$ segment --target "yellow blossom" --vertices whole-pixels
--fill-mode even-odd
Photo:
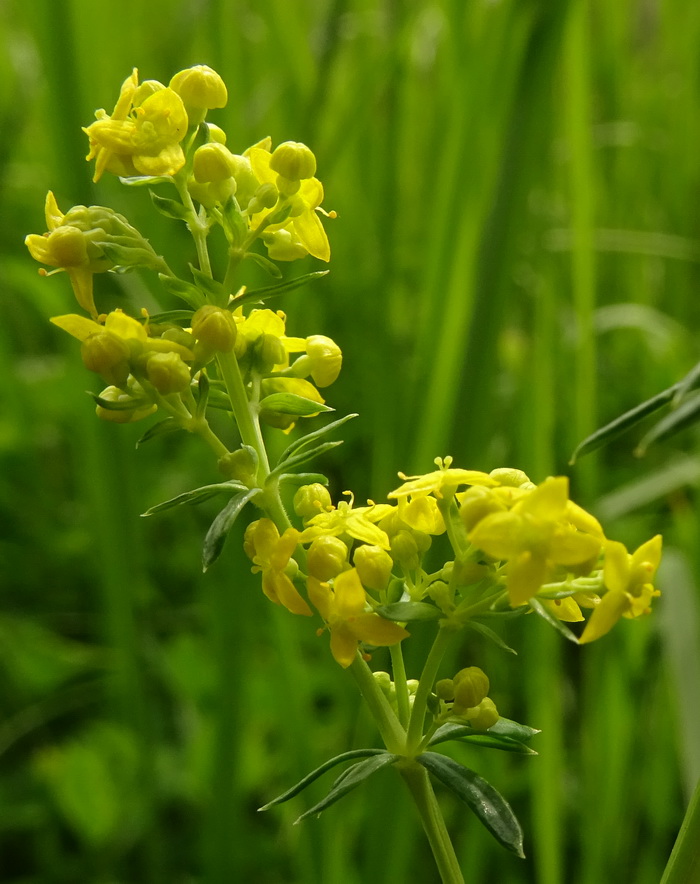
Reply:
[[[318,514],[307,522],[307,527],[303,534],[304,542],[308,536],[309,540],[324,534],[330,534],[336,536],[346,535],[370,545],[375,545],[387,551],[390,547],[389,536],[374,523],[383,518],[395,508],[391,506],[372,504],[366,507],[353,508],[352,494],[350,502],[340,501],[336,509]]]
[[[447,457],[444,459],[436,458],[435,462],[438,466],[439,470],[420,476],[405,476],[402,472],[398,475],[405,481],[401,487],[389,493],[388,498],[394,498],[419,497],[433,494],[438,498],[442,497],[442,489],[448,487],[455,488],[461,485],[473,485],[494,486],[499,484],[497,480],[482,472],[473,470],[451,469],[452,457]]]
[[[556,566],[580,566],[598,556],[601,546],[601,539],[577,530],[568,520],[568,481],[564,476],[548,479],[522,499],[509,511],[491,513],[479,521],[469,535],[470,542],[495,559],[508,562],[507,584],[511,605],[516,606],[526,603],[547,580]]]
[[[188,130],[188,119],[182,99],[173,89],[167,87],[153,91],[135,108],[133,103],[138,87],[138,75],[135,69],[122,85],[119,98],[112,114],[108,115],[103,109],[96,112],[96,121],[84,129],[90,140],[90,150],[87,159],[97,159],[93,181],[98,181],[105,170],[121,175],[135,174],[169,176],[174,175],[186,162],[180,143]]]
[[[253,570],[262,572],[262,587],[265,594],[270,600],[285,607],[293,613],[311,617],[312,612],[307,603],[302,597],[285,571],[298,544],[299,532],[292,528],[287,529],[280,537],[278,529],[270,519],[265,518],[252,523],[246,531],[245,548],[255,564]]]
[[[391,646],[403,640],[410,634],[398,624],[383,618],[376,613],[368,611],[365,592],[356,569],[352,568],[335,576],[333,587],[312,577],[308,579],[309,597],[322,616],[330,632],[331,649],[334,659],[346,669],[355,659],[359,643],[364,642],[374,646]]]
[[[579,642],[588,643],[606,634],[622,616],[629,618],[636,618],[649,613],[652,598],[661,594],[653,586],[652,582],[661,559],[662,541],[660,534],[640,546],[631,556],[623,544],[615,541],[607,541],[604,548],[605,556],[603,574],[604,583],[607,591],[595,608]]]

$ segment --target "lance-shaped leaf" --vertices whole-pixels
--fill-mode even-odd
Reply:
[[[522,830],[509,804],[497,790],[477,774],[447,756],[426,752],[416,758],[431,774],[448,788],[459,798],[466,803],[497,841],[520,857],[524,859]]]
[[[319,402],[296,394],[280,392],[271,394],[262,399],[259,405],[261,413],[278,413],[296,416],[308,416],[323,412],[333,411],[334,409]]]
[[[530,748],[521,741],[507,736],[503,736],[489,731],[476,731],[468,725],[452,722],[448,722],[440,727],[430,740],[429,745],[433,745],[454,740],[467,743],[471,743],[485,747],[526,755],[538,755],[536,751]]]
[[[173,498],[153,506],[143,513],[141,517],[146,517],[178,506],[199,504],[219,494],[224,493],[234,494],[239,492],[248,490],[246,486],[236,481],[228,481],[228,482],[206,485],[180,494]]]
[[[700,387],[700,363],[698,363],[675,385],[676,389],[673,402],[675,407],[686,397],[688,393]]]
[[[255,252],[247,252],[245,256],[246,258],[251,260],[267,271],[271,275],[275,278],[279,279],[283,276],[281,270],[270,260]]]
[[[281,465],[284,461],[294,453],[307,446],[316,442],[325,435],[331,432],[344,424],[350,420],[359,416],[356,414],[349,414],[314,431],[293,440],[283,452],[279,459],[277,466]]]
[[[144,321],[153,324],[170,324],[185,327],[190,325],[194,311],[182,309],[176,309],[149,315]]]
[[[532,596],[528,603],[532,609],[536,613],[565,638],[575,644],[579,644],[579,639],[562,621],[553,614],[536,598]]]
[[[161,273],[159,279],[164,289],[170,294],[183,300],[187,303],[195,310],[204,305],[206,300],[202,292],[194,285],[184,280]]]
[[[313,782],[326,772],[339,764],[352,759],[369,757],[387,754],[386,750],[370,748],[351,750],[330,759],[308,774],[294,786],[257,810],[264,811],[272,807],[283,803],[294,797],[305,789]]]
[[[636,455],[643,455],[651,444],[669,438],[696,423],[700,420],[700,394],[696,393],[682,402],[678,407],[663,418],[643,437],[635,451]]]
[[[326,270],[322,270],[304,274],[304,275],[278,284],[242,292],[230,299],[229,306],[232,308],[248,303],[257,303],[285,295],[305,285],[310,281],[327,275],[330,271]]]
[[[295,822],[295,825],[307,817],[319,814],[350,792],[371,776],[383,768],[395,763],[400,757],[386,752],[381,753],[357,763],[347,770],[335,781],[328,794],[319,802],[299,817]]]
[[[136,448],[155,438],[173,433],[183,429],[179,422],[172,418],[166,418],[150,427],[139,439],[136,443]]]
[[[216,560],[222,552],[227,536],[240,513],[246,504],[262,490],[258,488],[253,488],[232,498],[217,516],[209,529],[205,538],[202,557],[203,571],[207,570]]]
[[[420,620],[435,620],[444,616],[443,612],[433,604],[422,602],[400,601],[391,604],[379,606],[375,609],[378,614],[388,620],[399,622],[404,622]]]
[[[159,213],[173,220],[187,220],[191,212],[180,203],[174,200],[161,197],[156,194],[152,191],[149,191],[154,206]]]
[[[579,457],[596,450],[619,436],[648,416],[672,400],[679,386],[676,384],[630,410],[596,431],[580,443],[571,457],[570,464],[574,464]]]
[[[220,306],[225,306],[228,300],[228,296],[222,283],[218,282],[208,275],[191,264],[190,263],[189,267],[194,279],[196,286],[208,295],[211,302]]]
[[[343,443],[339,441],[323,443],[309,450],[303,451],[290,457],[283,462],[280,462],[270,474],[270,479],[285,473],[291,469],[317,457],[324,453],[337,447]]]
[[[472,629],[491,641],[504,651],[517,655],[517,651],[509,646],[498,633],[476,620],[468,619],[464,624],[465,627]]]
[[[498,721],[489,729],[489,732],[505,736],[527,743],[537,734],[541,733],[541,730],[517,722],[501,716]]]
[[[318,473],[312,473],[285,473],[279,476],[278,480],[280,484],[302,485],[318,483],[324,485],[328,485],[329,480],[325,475]]]

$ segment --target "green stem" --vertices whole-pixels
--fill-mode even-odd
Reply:
[[[405,750],[406,734],[392,708],[377,683],[372,672],[358,652],[350,670],[377,726],[388,750],[393,753],[403,755]]]
[[[269,463],[265,446],[258,422],[252,413],[240,370],[235,354],[233,352],[217,354],[217,362],[231,402],[233,412],[243,443],[252,447],[257,453],[259,460],[259,468],[258,477],[264,482],[270,471]]]
[[[414,762],[404,765],[398,764],[397,768],[407,785],[420,815],[422,824],[432,850],[443,884],[465,884],[454,849],[426,769],[420,764]]]
[[[406,745],[408,753],[415,753],[422,742],[424,721],[427,708],[427,700],[435,682],[439,666],[446,651],[450,639],[454,632],[453,627],[441,627],[426,660],[418,685],[409,722]]]
[[[199,266],[201,271],[209,277],[213,277],[207,246],[208,225],[202,222],[195,208],[194,203],[187,188],[186,179],[177,174],[173,179],[183,205],[188,212],[187,225],[193,238],[197,252]]]
[[[663,876],[660,884],[687,884],[700,880],[700,781],[699,781],[686,813],[679,833]]]
[[[408,726],[410,711],[409,698],[405,668],[401,642],[390,646],[390,653],[392,664],[392,672],[396,695],[399,719],[404,728]]]

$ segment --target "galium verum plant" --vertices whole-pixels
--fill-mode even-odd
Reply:
[[[510,651],[490,625],[501,616],[534,612],[571,640],[583,644],[605,635],[621,617],[634,618],[649,613],[662,546],[658,535],[630,554],[622,544],[608,539],[596,519],[569,499],[567,477],[551,477],[536,485],[518,469],[502,468],[487,473],[453,466],[451,457],[436,458],[436,469],[421,476],[404,477],[385,503],[333,500],[325,476],[301,470],[316,457],[342,443],[327,438],[355,414],[293,436],[277,461],[271,463],[261,425],[282,433],[330,410],[321,392],[337,379],[343,358],[339,346],[325,335],[288,336],[284,312],[264,306],[327,271],[282,281],[278,264],[310,256],[328,263],[331,253],[324,225],[323,186],[316,176],[316,157],[306,145],[289,141],[273,147],[270,137],[234,154],[222,129],[206,120],[208,110],[225,106],[227,89],[217,73],[203,65],[177,72],[167,86],[151,79],[140,83],[135,69],[124,82],[112,114],[100,109],[86,128],[95,181],[108,172],[130,187],[147,187],[156,210],[189,230],[197,253],[188,278],[179,278],[126,218],[106,206],[73,206],[64,215],[51,192],[45,201],[46,233],[25,238],[30,253],[38,262],[68,274],[81,312],[54,317],[52,322],[79,341],[82,359],[108,385],[94,397],[99,418],[125,424],[158,415],[139,442],[182,430],[198,436],[212,455],[219,479],[152,507],[146,515],[219,496],[225,503],[205,536],[203,558],[205,570],[217,560],[231,527],[244,510],[255,516],[245,531],[244,547],[270,601],[311,620],[319,635],[328,634],[332,659],[353,675],[385,746],[349,751],[326,762],[265,808],[287,801],[332,767],[350,761],[322,800],[301,816],[318,815],[381,768],[393,766],[405,780],[418,809],[444,882],[463,881],[431,784],[436,778],[467,804],[501,845],[522,856],[522,829],[505,799],[476,773],[434,749],[449,739],[528,755],[535,730],[501,716],[490,696],[489,677],[475,664],[445,674],[440,667],[449,642],[469,627]],[[97,312],[93,289],[94,275],[138,269],[156,272],[165,292],[184,301],[185,308],[158,313]],[[435,639],[418,678],[407,678],[401,649],[415,620],[434,623]],[[252,292],[235,282],[243,261],[257,262],[278,281]],[[432,538],[443,533],[449,541],[450,559],[437,567],[428,563]],[[225,237],[226,267],[212,267],[207,242],[211,235]],[[371,649],[388,646],[392,672],[370,671]],[[232,416],[224,436],[214,431],[208,420],[214,408]],[[293,514],[285,509],[280,491],[294,485]],[[567,624],[582,621],[590,615],[579,638]]]

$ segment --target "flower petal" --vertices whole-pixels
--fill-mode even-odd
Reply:
[[[589,643],[601,637],[611,630],[630,605],[629,599],[626,593],[610,591],[606,594],[594,610],[579,641],[579,644]]]

